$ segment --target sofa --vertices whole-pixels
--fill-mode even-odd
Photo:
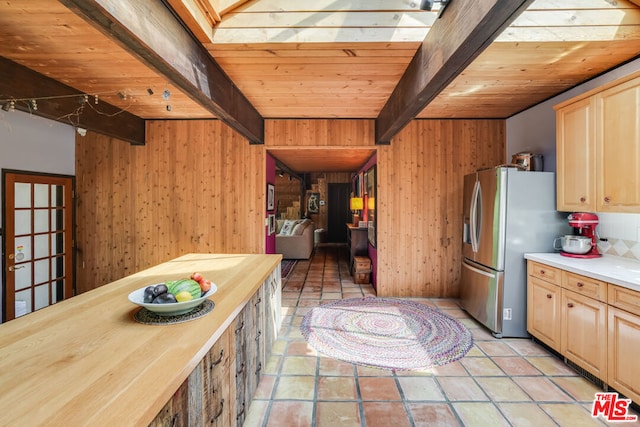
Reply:
[[[301,220],[277,220],[276,225],[276,253],[282,254],[284,259],[309,259],[314,247],[314,233],[315,229],[314,224],[310,219],[303,219]]]

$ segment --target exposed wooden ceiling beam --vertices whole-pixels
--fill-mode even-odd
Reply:
[[[82,99],[82,92],[0,56],[0,94],[10,94],[12,99],[24,100],[37,99],[37,106],[37,110],[30,107],[28,101],[15,102],[15,109],[19,110],[67,124],[87,129],[128,142],[134,145],[145,145],[145,120],[103,101],[99,101],[98,105],[93,104],[93,98],[89,98],[89,105],[84,105]]]
[[[161,2],[153,0],[138,0],[134,2],[126,2],[119,0],[60,0],[60,2],[106,35],[115,40],[143,62],[165,77],[173,84],[205,108],[210,111],[252,143],[264,144],[264,121],[260,114],[234,84],[209,54],[178,21],[170,9]]]
[[[395,135],[414,118],[500,34],[533,0],[451,0],[450,3],[433,25],[413,58],[406,71],[378,116],[375,125],[376,144],[388,144]]]

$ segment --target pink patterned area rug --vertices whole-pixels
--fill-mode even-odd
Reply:
[[[469,351],[473,344],[472,334],[461,322],[438,310],[417,302],[406,300],[382,298],[353,298],[333,302],[312,308],[304,317],[300,327],[303,335],[310,345],[323,354],[344,361],[360,365],[395,370],[422,370],[446,364],[461,358]]]

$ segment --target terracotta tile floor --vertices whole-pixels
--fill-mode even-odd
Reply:
[[[347,267],[348,259],[346,248],[342,246],[321,245],[317,247],[311,260],[298,262],[289,277],[282,282],[283,326],[273,354],[262,377],[244,425],[281,427],[312,426],[318,427],[349,426],[383,427],[426,426],[600,426],[608,424],[591,416],[590,412],[595,392],[602,390],[581,377],[542,347],[528,339],[496,339],[459,308],[456,299],[416,299],[460,319],[473,333],[474,345],[467,355],[458,361],[426,371],[392,371],[359,366],[320,355],[306,343],[299,330],[302,317],[313,307],[331,300],[376,295],[372,285],[355,285]],[[620,426],[640,425],[636,423],[609,423]]]

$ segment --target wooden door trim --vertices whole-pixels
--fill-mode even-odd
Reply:
[[[14,195],[14,189],[7,190],[7,175],[15,175],[30,176],[37,184],[41,178],[42,183],[50,184],[51,179],[71,180],[71,215],[69,227],[72,239],[70,257],[66,261],[65,271],[72,275],[70,282],[70,292],[73,296],[76,292],[76,276],[75,272],[76,244],[75,229],[76,225],[75,210],[75,176],[71,175],[20,170],[4,168],[0,170],[1,179],[2,199],[0,202],[2,215],[2,220],[0,226],[1,247],[0,247],[2,274],[0,281],[2,296],[1,316],[3,323],[7,321],[8,314],[7,309],[7,262],[6,258],[7,244],[7,231],[6,233],[7,211],[5,201],[9,193]],[[13,310],[11,318],[16,314]]]

